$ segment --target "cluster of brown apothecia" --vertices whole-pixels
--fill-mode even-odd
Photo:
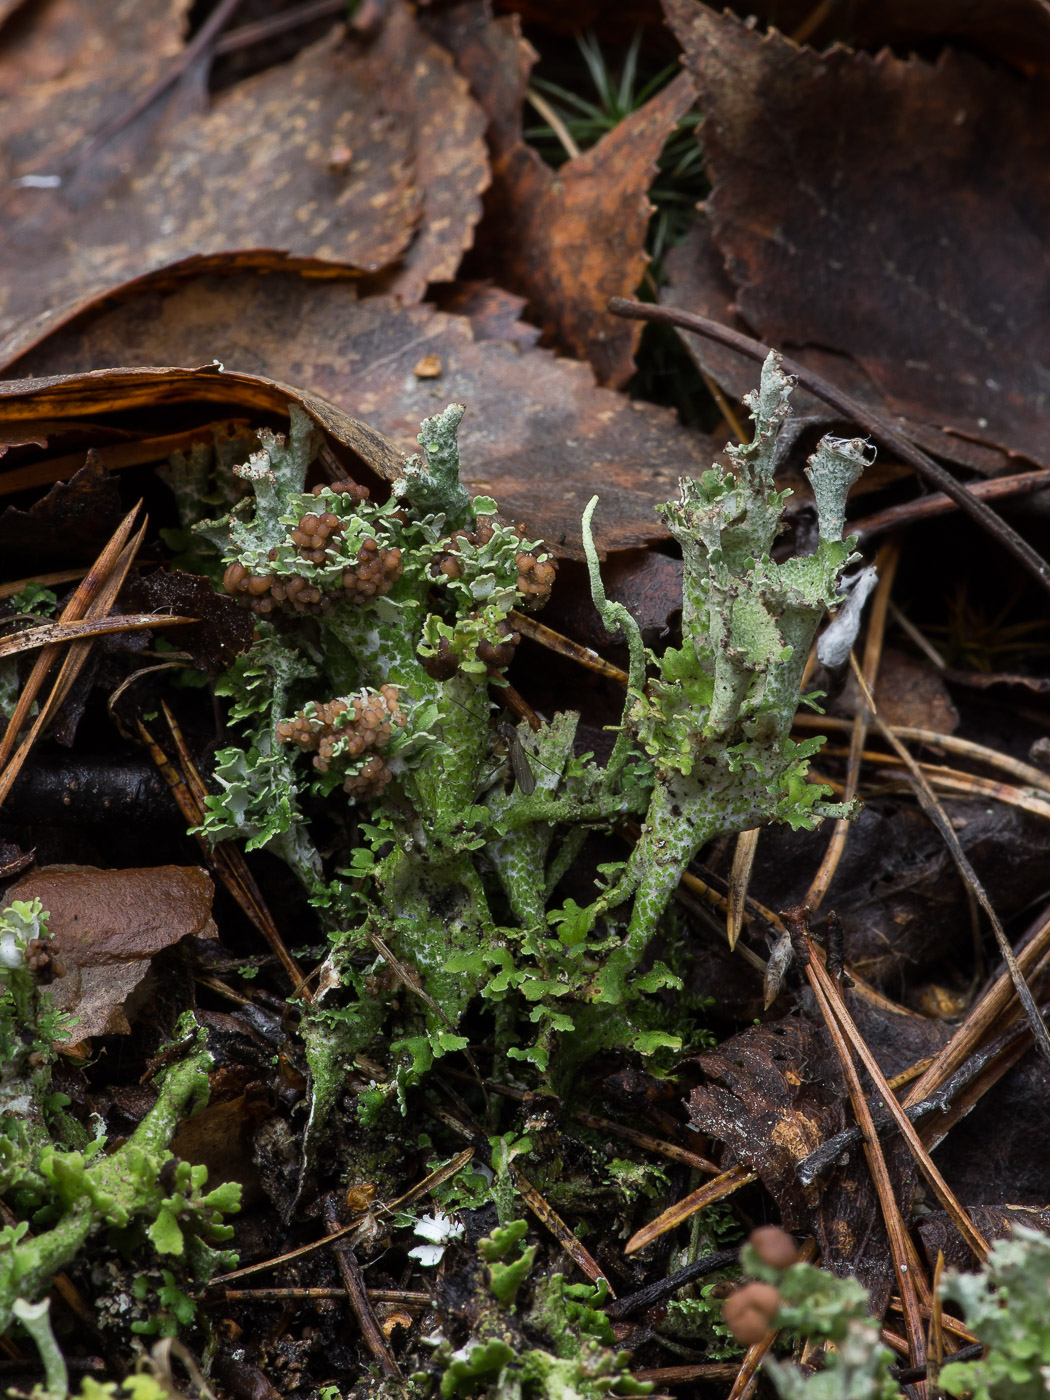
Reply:
[[[327,614],[341,596],[363,601],[389,592],[403,571],[401,549],[381,547],[373,537],[362,541],[355,566],[343,570],[339,585],[326,591],[301,575],[283,576],[262,572],[254,573],[237,560],[230,564],[224,573],[223,588],[243,606],[264,617],[281,608],[299,613]],[[300,557],[315,565],[324,563],[328,551],[344,532],[344,521],[331,511],[306,512],[288,534]],[[347,480],[327,486],[314,487],[312,495],[319,497],[326,489],[350,500],[350,508],[369,498],[368,489]],[[278,552],[272,549],[269,558],[275,560]]]
[[[501,639],[497,644],[483,637],[476,647],[476,656],[492,670],[502,669],[510,665],[521,636],[507,620],[501,620],[496,627]],[[422,660],[423,668],[431,679],[442,681],[450,679],[460,669],[461,659],[451,648],[447,639],[443,637],[439,641],[436,653]]]
[[[515,556],[518,573],[516,585],[523,598],[522,606],[531,610],[540,607],[548,601],[556,574],[557,565],[553,559],[541,559],[526,551],[520,551]],[[460,578],[464,570],[459,554],[462,542],[477,547],[485,546],[493,537],[496,528],[491,517],[478,516],[476,530],[472,532],[462,529],[453,532],[443,553],[439,555],[433,566],[434,577],[442,575],[451,580]],[[515,529],[518,536],[523,536],[525,530],[520,526]]]
[[[781,1306],[781,1294],[774,1284],[758,1280],[751,1280],[736,1288],[723,1302],[723,1318],[739,1343],[748,1346],[758,1343],[773,1329],[776,1316]],[[792,1236],[778,1226],[766,1225],[752,1231],[748,1239],[762,1262],[778,1270],[786,1270],[799,1259],[798,1246]]]
[[[367,751],[385,749],[396,729],[405,727],[407,716],[400,706],[400,693],[398,687],[386,684],[376,693],[310,705],[277,725],[276,734],[279,741],[295,743],[301,750],[314,752],[313,765],[319,772],[326,773],[334,760],[359,757]],[[376,752],[358,772],[344,778],[343,790],[356,799],[381,795],[393,776],[384,758]]]

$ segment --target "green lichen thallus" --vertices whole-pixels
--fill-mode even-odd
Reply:
[[[460,480],[455,404],[421,426],[422,454],[408,461],[387,502],[303,491],[315,447],[312,423],[293,409],[288,440],[261,431],[261,449],[241,471],[255,494],[206,534],[223,552],[225,586],[255,610],[307,613],[295,631],[259,619],[259,638],[220,684],[245,739],[217,755],[204,831],[214,839],[242,839],[286,859],[301,879],[331,941],[329,997],[303,1020],[313,1086],[311,1136],[343,1090],[346,1064],[356,1053],[384,1059],[390,1078],[370,1092],[377,1103],[419,1081],[437,1057],[464,1049],[463,1018],[470,1006],[489,1011],[495,1060],[524,1061],[562,1085],[597,1052],[626,1048],[644,1055],[680,1043],[659,989],[682,986],[673,968],[642,964],[684,869],[709,840],[776,821],[803,828],[853,811],[808,779],[809,759],[823,741],[790,739],[805,657],[853,556],[854,539],[843,539],[846,494],[871,458],[866,443],[824,438],[809,462],[820,532],[814,553],[781,561],[771,557],[785,501],[774,480],[776,444],[792,386],[772,354],[748,403],[756,428],[752,443],[729,448],[730,463],[681,482],[678,498],[660,511],[683,552],[683,643],[654,656],[628,611],[605,596],[587,508],[582,527],[594,601],[608,629],[624,633],[630,658],[626,704],[605,764],[574,750],[579,714],[563,709],[530,733],[491,716],[490,681],[504,667],[512,613],[535,602],[536,578],[553,572],[546,552],[497,519],[495,501],[469,497]],[[604,863],[591,900],[560,899],[559,884],[575,868],[591,831],[611,830],[628,817],[639,820],[642,833],[625,860]],[[363,806],[348,870],[327,870],[311,828],[316,799]],[[378,993],[362,956],[376,932],[413,968],[436,1007]],[[505,744],[514,782],[496,782],[494,746]]]

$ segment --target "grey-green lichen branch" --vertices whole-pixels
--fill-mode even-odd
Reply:
[[[685,559],[682,646],[648,655],[631,614],[605,598],[587,510],[583,524],[594,597],[607,626],[624,632],[630,656],[630,688],[611,757],[604,767],[575,750],[576,715],[568,711],[516,734],[534,777],[524,786],[510,774],[506,739],[491,715],[517,640],[511,614],[544,601],[555,573],[547,551],[498,519],[492,500],[468,497],[460,482],[456,432],[463,410],[455,404],[421,426],[421,456],[410,459],[385,504],[351,482],[305,488],[315,430],[293,407],[288,440],[270,434],[240,473],[254,494],[205,534],[223,550],[224,588],[259,616],[259,638],[223,683],[244,742],[219,754],[206,832],[268,848],[289,862],[302,880],[331,940],[325,993],[306,1021],[317,1103],[349,1055],[384,1048],[391,1079],[375,1095],[417,1079],[437,1056],[465,1046],[459,1021],[479,995],[492,1005],[497,1052],[547,1070],[556,1044],[567,1072],[601,1045],[645,1050],[675,1043],[649,994],[677,980],[660,963],[638,974],[681,873],[708,839],[774,820],[803,826],[846,812],[806,779],[808,759],[821,740],[795,744],[789,734],[808,648],[851,558],[853,541],[841,539],[846,493],[867,462],[865,444],[824,439],[810,463],[821,533],[815,554],[778,563],[770,557],[785,499],[772,480],[776,437],[788,411],[789,382],[771,357],[750,404],[757,431],[751,445],[730,450],[733,466],[681,484],[681,498],[663,511]],[[604,883],[589,904],[557,900],[556,885],[573,868],[589,830],[612,828],[628,816],[645,817],[641,838],[626,862],[603,868]],[[311,798],[335,799],[340,789],[356,833],[340,860],[325,862],[306,810]],[[613,1019],[591,1003],[629,1002]],[[393,950],[396,967],[375,956],[377,944]]]
[[[46,955],[47,915],[38,902],[15,902],[0,915],[0,1193],[21,1219],[0,1229],[0,1333],[9,1327],[17,1300],[32,1304],[48,1289],[55,1274],[69,1265],[92,1236],[103,1231],[124,1231],[125,1247],[148,1244],[157,1253],[184,1259],[200,1280],[233,1257],[215,1247],[233,1234],[221,1216],[239,1208],[240,1186],[232,1182],[204,1193],[207,1168],[180,1161],[167,1177],[162,1170],[173,1156],[168,1146],[180,1122],[207,1101],[210,1058],[191,1013],[181,1019],[176,1034],[186,1053],[158,1079],[158,1099],[126,1142],[107,1156],[105,1135],[89,1140],[81,1127],[61,1111],[63,1096],[52,1093],[51,1074],[55,1040],[64,1034],[61,1020],[38,985],[37,971]]]
[[[807,782],[808,760],[824,740],[792,741],[790,732],[806,657],[826,610],[836,604],[841,574],[854,557],[855,537],[842,541],[846,495],[870,460],[865,442],[824,438],[806,468],[817,503],[819,536],[815,553],[777,563],[770,557],[787,493],[774,489],[775,438],[788,415],[791,386],[772,353],[764,364],[759,391],[746,397],[756,429],[751,444],[729,447],[733,470],[710,469],[700,480],[682,480],[679,500],[660,510],[682,550],[684,564],[682,645],[650,658],[658,675],[639,684],[641,638],[620,607],[606,601],[590,536],[590,506],[583,520],[594,599],[608,627],[624,625],[631,655],[631,678],[623,725],[650,758],[656,779],[642,832],[618,885],[599,901],[604,912],[633,901],[624,945],[608,958],[595,984],[599,1000],[620,1001],[626,974],[637,964],[680,877],[703,845],[718,835],[743,831],[775,820],[809,828],[825,817],[849,815],[849,808],[824,801],[827,790]]]

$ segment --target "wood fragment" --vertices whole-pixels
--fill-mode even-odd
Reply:
[[[669,1230],[676,1227],[698,1211],[731,1194],[742,1187],[758,1179],[758,1173],[742,1164],[736,1164],[668,1208],[634,1234],[624,1247],[625,1255],[635,1253]]]
[[[509,1168],[515,1187],[528,1207],[555,1237],[565,1251],[592,1282],[596,1284],[603,1279],[608,1283],[605,1273],[557,1213],[532,1185],[515,1164],[511,1163]],[[609,1283],[608,1296],[615,1299],[616,1295]]]

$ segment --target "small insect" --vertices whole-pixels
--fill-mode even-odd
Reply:
[[[530,796],[535,791],[537,783],[536,777],[516,730],[509,722],[503,721],[498,726],[498,732],[508,747],[511,769],[518,787],[525,796]]]

